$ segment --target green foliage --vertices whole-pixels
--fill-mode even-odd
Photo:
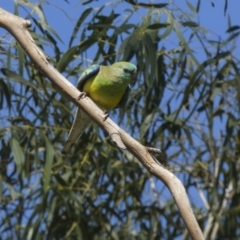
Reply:
[[[164,164],[180,178],[185,186],[198,220],[204,232],[206,239],[236,239],[240,230],[239,218],[240,186],[239,182],[240,160],[240,64],[235,42],[239,35],[239,26],[231,26],[227,29],[228,37],[218,41],[208,38],[207,30],[196,21],[201,3],[199,0],[196,6],[187,1],[190,12],[183,12],[179,15],[177,5],[145,3],[131,0],[115,2],[112,8],[103,3],[99,8],[93,8],[95,1],[83,1],[78,10],[79,16],[72,22],[72,33],[67,36],[52,27],[45,11],[50,5],[43,7],[27,1],[22,2],[25,12],[18,15],[29,17],[33,24],[31,33],[37,44],[50,58],[53,65],[74,84],[85,67],[92,63],[109,64],[121,60],[130,61],[138,66],[138,78],[134,84],[130,100],[124,111],[115,110],[109,115],[124,129],[146,146],[161,148],[165,157]],[[27,56],[19,45],[8,34],[3,33],[0,40],[1,62],[0,85],[0,179],[1,194],[0,199],[1,213],[0,230],[3,239],[173,239],[182,235],[186,230],[184,224],[172,198],[163,184],[152,177],[128,152],[119,150],[95,124],[90,127],[76,144],[68,156],[61,155],[61,150],[73,120],[75,106],[48,81]],[[62,18],[58,20],[60,25],[69,17],[62,9]],[[125,9],[123,17],[117,10],[120,6]],[[15,14],[19,13],[20,5],[15,5]],[[69,47],[65,51],[61,44]]]

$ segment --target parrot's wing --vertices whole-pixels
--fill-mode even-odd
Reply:
[[[94,75],[98,75],[97,74],[100,70],[101,65],[93,65],[89,67],[85,70],[84,71],[78,81],[77,86],[77,90],[78,88],[81,92],[83,89],[83,87],[85,83],[88,79]]]
[[[92,121],[91,119],[85,112],[78,108],[75,116],[74,121],[69,134],[68,139],[63,148],[62,153],[65,154],[69,152],[73,144],[75,144],[78,139],[82,134],[87,127],[89,126]],[[81,91],[83,90],[83,87],[85,83],[88,79],[94,75],[96,75],[100,70],[101,65],[92,65],[84,71],[79,79],[77,84],[77,88]]]
[[[124,94],[117,106],[114,108],[123,108],[126,104],[130,95],[131,91],[130,85],[129,87],[128,85],[127,89],[126,89]]]
[[[85,112],[78,108],[75,116],[74,121],[69,134],[68,139],[64,146],[62,150],[62,154],[65,154],[69,152],[73,144],[75,144],[78,139],[82,134],[87,127],[89,126],[92,121],[91,119]]]

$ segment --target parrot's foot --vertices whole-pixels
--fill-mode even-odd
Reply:
[[[102,111],[104,112],[104,116],[103,121],[106,121],[109,116],[109,114],[107,110]]]
[[[78,100],[82,99],[80,98],[85,98],[87,94],[85,92],[81,92],[77,99]]]

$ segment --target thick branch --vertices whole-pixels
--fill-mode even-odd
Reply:
[[[146,147],[143,146],[124,131],[119,128],[111,119],[103,120],[105,115],[89,98],[78,99],[80,92],[66,79],[52,66],[51,66],[46,57],[37,46],[26,28],[30,26],[30,22],[9,13],[0,8],[0,27],[2,27],[9,31],[17,40],[32,60],[39,68],[51,81],[55,85],[64,93],[68,96],[73,103],[82,109],[101,127],[111,135],[116,134],[119,136],[126,147],[152,174],[163,182],[168,188],[172,194],[189,232],[193,239],[203,239],[203,236],[198,224],[192,211],[187,195],[183,186],[179,179],[166,169],[155,162],[148,151]]]

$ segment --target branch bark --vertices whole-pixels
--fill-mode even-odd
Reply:
[[[132,153],[143,165],[148,171],[164,183],[170,191],[177,205],[181,215],[192,238],[198,240],[204,239],[200,228],[191,208],[185,189],[180,181],[176,176],[154,161],[147,148],[142,145],[121,129],[109,117],[105,122],[104,119],[105,115],[88,97],[78,100],[80,92],[51,65],[44,54],[42,52],[36,45],[27,29],[31,25],[30,21],[26,20],[7,12],[0,8],[0,27],[4,28],[13,35],[32,60],[39,68],[50,80],[53,84],[59,88],[61,92],[65,93],[73,103],[87,113],[95,122],[112,136],[113,135],[117,134],[126,147],[128,151]]]

